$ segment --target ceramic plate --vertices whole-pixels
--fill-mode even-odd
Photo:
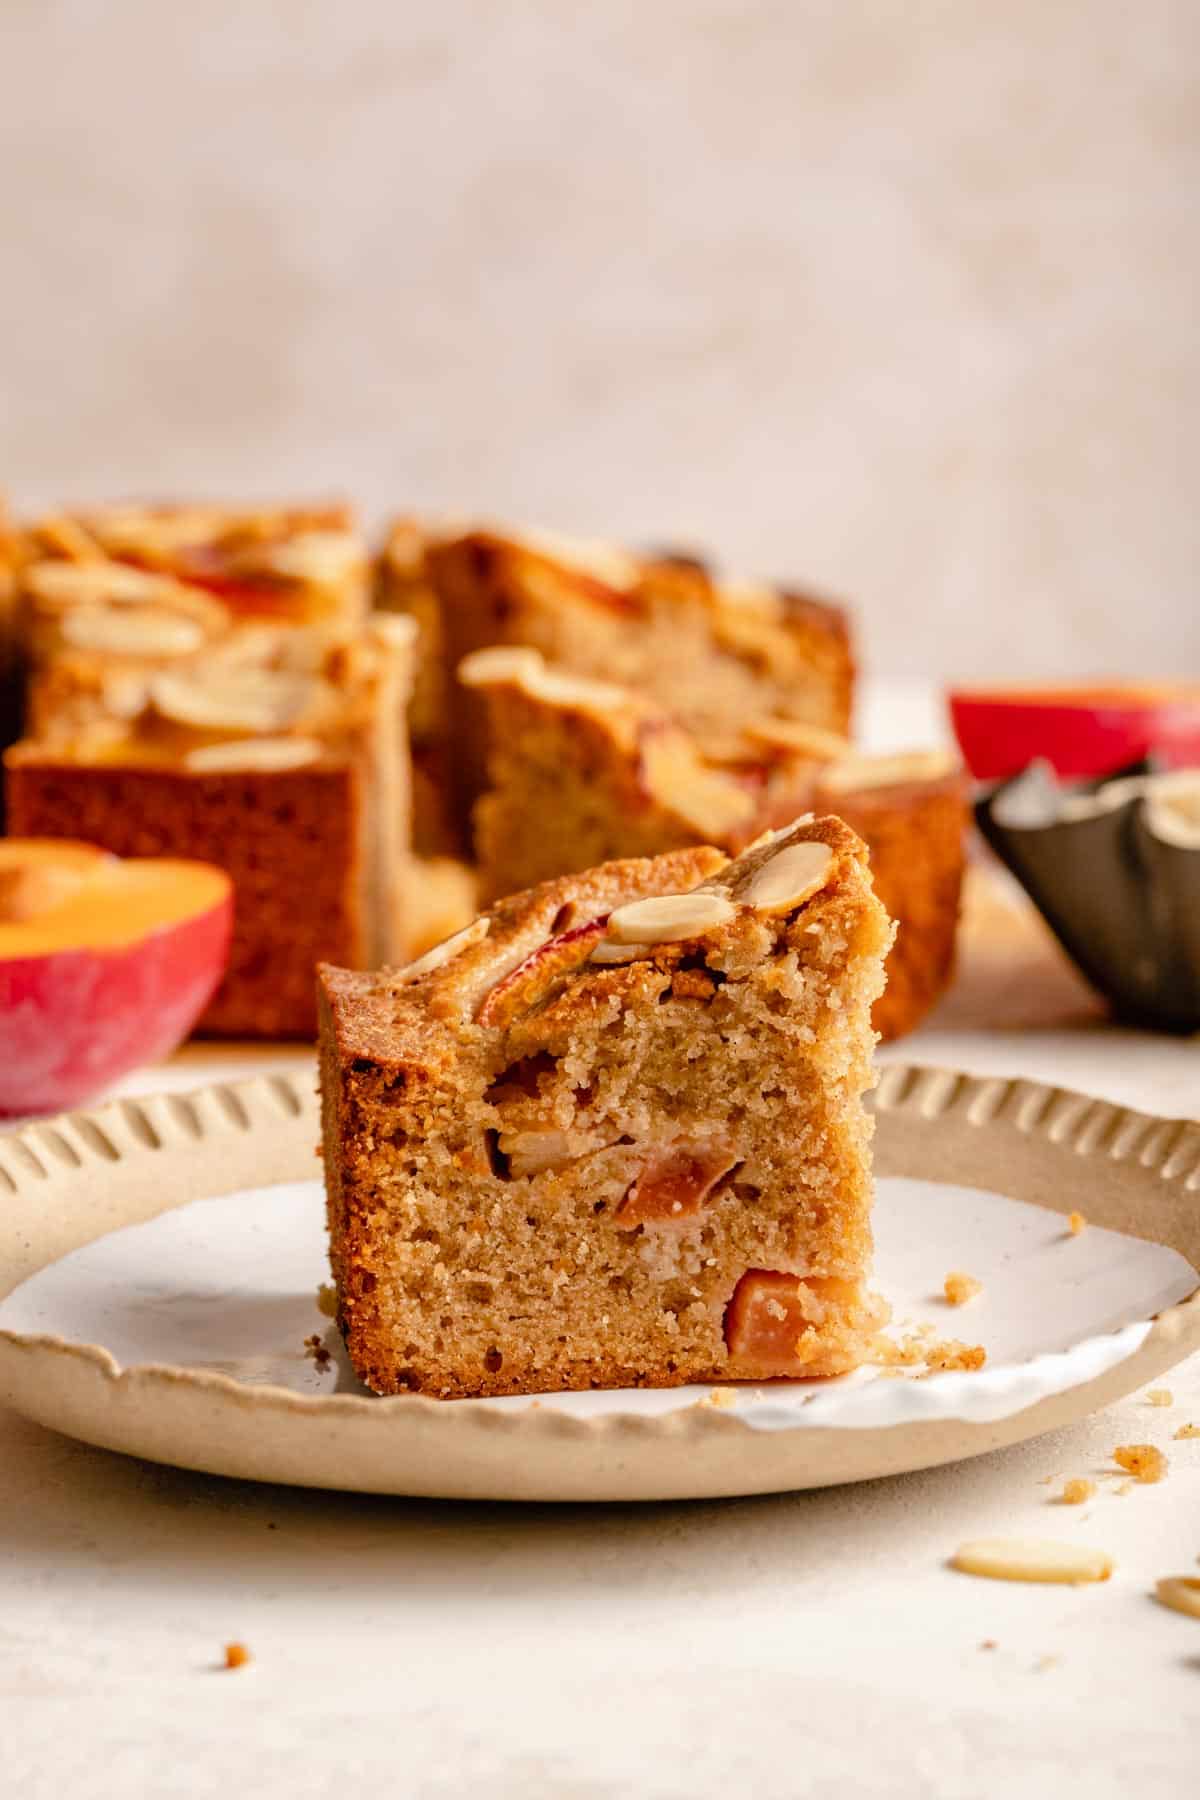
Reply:
[[[1200,1126],[1149,1117],[1029,1082],[973,1079],[948,1071],[888,1066],[877,1092],[877,1280],[894,1307],[894,1336],[922,1327],[987,1349],[984,1369],[924,1376],[871,1368],[839,1381],[612,1392],[446,1403],[412,1395],[380,1400],[359,1387],[315,1295],[327,1275],[320,1184],[312,1176],[318,1117],[307,1077],[280,1076],[73,1114],[0,1140],[0,1397],[38,1421],[105,1447],[231,1476],[389,1493],[500,1499],[627,1500],[745,1494],[871,1478],[977,1454],[1067,1423],[1158,1376],[1200,1344]],[[964,1308],[950,1309],[940,1291],[949,1270],[975,1275],[984,1291]],[[1073,1208],[1089,1219],[1077,1236],[1065,1224]],[[316,1335],[329,1355],[315,1360],[305,1341]]]

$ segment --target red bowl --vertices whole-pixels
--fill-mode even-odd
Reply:
[[[1200,765],[1200,684],[1165,683],[998,690],[956,689],[948,694],[951,722],[968,768],[979,781],[1008,779],[1038,757],[1047,760],[1062,780],[1100,777],[1154,753],[1168,768]]]

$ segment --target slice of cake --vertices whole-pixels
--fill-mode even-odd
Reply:
[[[380,1394],[412,1390],[443,1397],[842,1373],[861,1360],[881,1313],[865,1288],[869,1260],[871,1008],[880,991],[891,927],[871,888],[863,844],[837,819],[805,820],[731,861],[710,847],[612,864],[510,898],[408,969],[369,974],[322,969],[321,1074],[329,1227],[341,1327],[359,1377]]]
[[[124,856],[174,856],[216,863],[232,876],[235,892],[235,925],[228,972],[200,1025],[212,1035],[311,1038],[317,1028],[313,967],[328,957],[361,967],[408,954],[408,780],[402,716],[409,682],[412,629],[399,619],[378,622],[357,639],[320,652],[307,632],[259,638],[257,660],[246,660],[247,639],[239,637],[236,657],[216,652],[181,666],[136,673],[100,653],[58,657],[47,674],[55,698],[38,731],[8,751],[5,760],[10,829],[24,836],[81,838]]]
[[[844,734],[851,712],[854,666],[847,615],[841,608],[789,588],[720,578],[698,558],[667,555],[636,556],[613,545],[584,543],[547,534],[480,528],[448,530],[426,540],[422,553],[422,588],[436,603],[437,623],[431,637],[445,657],[442,700],[464,819],[484,780],[484,749],[479,708],[454,680],[453,672],[469,652],[494,645],[529,645],[570,672],[631,687],[665,706],[708,748],[727,741],[747,718],[772,713]]]
[[[474,809],[475,842],[484,900],[607,860],[709,842],[733,853],[765,828],[776,828],[806,809],[840,814],[867,843],[875,888],[899,930],[887,964],[888,984],[874,1011],[875,1028],[889,1041],[913,1029],[947,986],[953,971],[969,811],[963,772],[941,752],[879,757],[856,755],[845,741],[821,728],[768,716],[749,722],[716,762],[702,754],[696,739],[645,695],[550,668],[533,649],[513,647],[475,652],[460,668],[460,680],[480,696],[486,709],[487,787]]]

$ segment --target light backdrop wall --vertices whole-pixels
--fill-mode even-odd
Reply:
[[[587,532],[714,546],[745,570],[807,579],[856,600],[874,667],[935,676],[1200,669],[1196,484],[1200,8],[1191,0],[882,0],[876,5],[799,0],[341,0],[3,0],[0,4],[0,481],[19,503],[125,494],[351,492],[368,506],[478,509]]]

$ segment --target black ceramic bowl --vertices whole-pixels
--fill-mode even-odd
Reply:
[[[984,837],[1026,890],[1080,970],[1124,1020],[1182,1034],[1200,1030],[1200,768],[1162,773],[1143,763],[1099,783],[1060,786],[1047,763],[1034,762],[1020,774],[994,787],[976,803],[976,819]]]

